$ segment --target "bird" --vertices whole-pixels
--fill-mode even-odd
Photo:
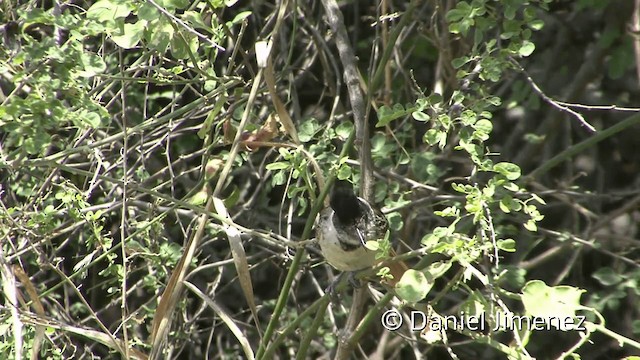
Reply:
[[[376,252],[366,247],[367,241],[375,241],[385,238],[388,228],[388,221],[379,209],[373,206],[367,201],[354,193],[352,184],[348,181],[337,179],[333,187],[330,196],[329,206],[321,211],[316,229],[318,242],[322,253],[327,262],[337,270],[348,272],[353,272],[373,267],[380,261],[376,257]]]

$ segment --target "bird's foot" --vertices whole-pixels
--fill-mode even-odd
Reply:
[[[352,287],[358,289],[356,288],[360,288],[362,285],[361,281],[357,278],[356,277],[357,272],[353,271],[348,273],[348,277],[347,280]]]
[[[356,277],[357,271],[353,271],[349,272],[341,272],[331,283],[327,288],[325,292],[329,294],[334,302],[338,300],[338,290],[343,290],[344,286],[340,285],[342,284],[344,275],[347,274],[347,282],[354,288],[359,288],[362,286],[362,282]]]
[[[332,303],[333,302],[337,302],[339,298],[338,297],[338,290],[337,292],[340,283],[341,283],[344,273],[341,272],[329,285],[324,292],[330,295]]]

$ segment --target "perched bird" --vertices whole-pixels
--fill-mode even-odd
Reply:
[[[335,268],[342,271],[356,271],[372,267],[377,263],[375,251],[370,250],[365,247],[367,241],[383,239],[388,228],[388,222],[385,216],[376,208],[363,199],[355,195],[351,183],[343,180],[336,180],[330,196],[330,207],[325,208],[321,213],[317,227],[317,237],[321,251],[327,262]]]

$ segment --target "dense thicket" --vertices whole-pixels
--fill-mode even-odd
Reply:
[[[337,354],[337,358],[573,358],[598,359],[640,355],[640,317],[639,222],[640,1],[467,0],[407,1],[209,1],[164,0],[32,1],[6,0],[0,6],[0,274],[0,357],[83,358],[97,357],[222,358],[316,358]],[[332,303],[324,291],[335,275],[312,241],[312,223],[332,180],[337,177],[361,184],[361,193],[382,208],[390,222],[392,243],[411,269],[393,290],[375,274],[363,308],[370,320],[353,332],[352,288],[348,285]],[[428,309],[437,321],[445,316],[486,316],[487,325],[495,325],[496,316],[585,317],[585,328],[532,331],[455,329],[444,331],[385,330],[379,322],[384,309]]]

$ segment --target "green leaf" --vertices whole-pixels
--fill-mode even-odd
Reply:
[[[427,114],[421,111],[414,111],[412,114],[413,118],[416,120],[425,122],[430,120],[430,116]]]
[[[401,214],[398,212],[394,212],[387,215],[387,216],[389,223],[389,228],[394,231],[398,231],[402,229],[404,224],[403,218]]]
[[[237,24],[241,22],[245,19],[249,17],[252,13],[251,11],[245,11],[238,13],[230,23],[231,24]]]
[[[204,187],[199,191],[193,195],[189,201],[191,204],[198,205],[204,205],[206,202],[209,196],[207,191],[205,187]]]
[[[456,69],[460,68],[461,67],[470,61],[470,60],[468,57],[464,56],[462,57],[456,58],[452,60],[452,66]]]
[[[278,153],[285,159],[291,159],[293,156],[292,152],[288,149],[283,147],[279,147],[281,148],[278,148]]]
[[[474,137],[482,141],[486,141],[489,137],[489,135],[491,132],[493,128],[492,122],[488,120],[484,119],[479,119],[472,127],[476,130],[473,134]]]
[[[205,24],[200,13],[193,11],[185,11],[183,15],[182,16],[183,21],[187,22],[195,28],[197,29],[201,29],[209,31],[211,31],[211,27]]]
[[[531,196],[532,199],[543,205],[546,205],[546,202],[536,194],[534,193],[532,193]]]
[[[351,177],[352,173],[352,171],[351,167],[345,164],[344,164],[342,165],[341,165],[337,173],[337,178],[341,180],[345,180]]]
[[[396,292],[401,299],[411,303],[415,303],[425,298],[433,285],[428,282],[425,274],[417,270],[409,269],[403,275],[399,282],[395,286]]]
[[[512,239],[501,239],[497,241],[497,245],[498,249],[499,249],[506,252],[515,252],[516,250],[516,242]]]
[[[511,197],[510,196],[506,196],[500,200],[499,206],[501,210],[505,213],[509,213],[512,211],[519,211],[522,207],[522,205]]]
[[[112,35],[111,38],[117,45],[125,49],[129,49],[135,47],[139,42],[142,38],[144,33],[146,23],[143,21],[139,21],[132,24],[128,23],[124,23],[122,31],[122,35]]]
[[[393,107],[383,106],[380,107],[377,112],[378,116],[378,121],[375,127],[382,127],[388,125],[392,121],[398,118],[405,116],[413,111],[413,109],[409,109],[405,110],[405,108],[400,104],[394,104]]]
[[[311,141],[316,133],[320,130],[320,126],[315,118],[311,118],[301,123],[299,130],[298,136],[300,141],[304,143]]]
[[[599,281],[602,285],[607,286],[611,286],[619,283],[625,279],[618,274],[612,269],[609,267],[603,267],[596,271],[592,276],[594,278]]]
[[[464,1],[457,2],[456,8],[449,11],[446,15],[446,20],[449,22],[457,22],[470,15],[472,11],[471,7],[468,3]]]
[[[83,77],[90,77],[102,72],[106,70],[106,65],[102,58],[95,53],[83,52],[81,56],[80,55],[81,64],[84,70],[78,72],[79,75]]]
[[[380,247],[380,243],[376,240],[369,240],[368,242],[367,240],[364,246],[368,249],[372,251],[378,251],[378,250]]]
[[[520,190],[519,186],[511,182],[506,182],[508,183],[504,183],[503,186],[505,189],[514,192],[516,192]]]
[[[160,17],[160,13],[154,6],[147,2],[144,2],[140,7],[137,14],[139,20],[145,20],[149,22],[156,20]]]
[[[571,317],[575,316],[575,312],[583,308],[580,304],[580,299],[581,295],[585,290],[569,286],[560,286],[550,287],[540,280],[535,280],[527,283],[522,290],[522,300],[527,314],[538,317],[546,318],[559,317]]]
[[[537,230],[537,226],[534,220],[528,220],[523,226],[529,231],[534,232],[538,231]]]
[[[426,276],[429,283],[433,284],[435,280],[442,276],[450,269],[452,265],[452,261],[437,261],[427,267],[426,272]]]
[[[283,185],[286,181],[286,176],[284,172],[282,171],[278,171],[273,175],[272,182],[273,185]]]
[[[530,21],[527,25],[530,27],[530,28],[536,31],[537,31],[541,30],[544,26],[544,22],[545,21],[538,19]]]
[[[149,24],[145,37],[146,37],[148,42],[148,46],[163,55],[166,51],[174,34],[174,29],[169,22],[163,19],[164,20],[159,20]]]
[[[166,8],[168,10],[181,9],[186,8],[190,4],[189,0],[156,0],[159,6]]]
[[[438,177],[442,175],[443,171],[435,164],[436,160],[436,154],[429,152],[421,152],[414,155],[411,159],[411,169],[415,176],[416,180],[423,182],[432,183],[436,181]]]
[[[291,165],[290,163],[286,162],[275,162],[266,165],[266,169],[271,171],[278,170],[288,169]]]
[[[194,54],[197,52],[199,44],[198,38],[194,35],[186,33],[181,31],[175,36],[171,40],[171,52],[176,58],[181,59],[190,59],[189,53]],[[184,41],[186,39],[188,43]]]
[[[443,102],[443,98],[441,94],[437,93],[432,93],[434,94],[429,95],[427,99],[428,103],[432,105],[432,106],[435,105],[439,104]]]
[[[101,117],[97,114],[94,112],[88,112],[84,109],[81,118],[82,122],[88,125],[92,128],[97,128],[100,126],[101,122]]]
[[[434,129],[431,129],[427,130],[423,137],[423,141],[429,145],[433,146],[434,145],[438,142],[438,130]]]
[[[495,96],[491,96],[487,98],[487,100],[491,105],[496,106],[496,107],[501,105],[502,103],[502,101],[500,97]],[[486,116],[483,114],[481,114],[481,116]]]
[[[512,163],[505,162],[501,162],[493,165],[493,171],[504,175],[507,179],[512,181],[518,179],[521,175],[521,169],[516,165]]]
[[[336,127],[335,131],[338,136],[343,139],[347,139],[350,135],[354,128],[353,123],[348,121],[345,121]]]
[[[458,217],[459,215],[459,209],[454,206],[450,206],[440,211],[434,211],[434,214],[441,217]]]
[[[128,16],[131,12],[127,4],[121,1],[107,0],[100,0],[92,5],[87,11],[86,15],[88,19],[92,19],[101,22],[105,22],[114,20],[120,18],[124,18]]]
[[[535,48],[535,44],[527,40],[522,41],[522,45],[518,51],[521,56],[526,57],[530,55],[534,52]]]

